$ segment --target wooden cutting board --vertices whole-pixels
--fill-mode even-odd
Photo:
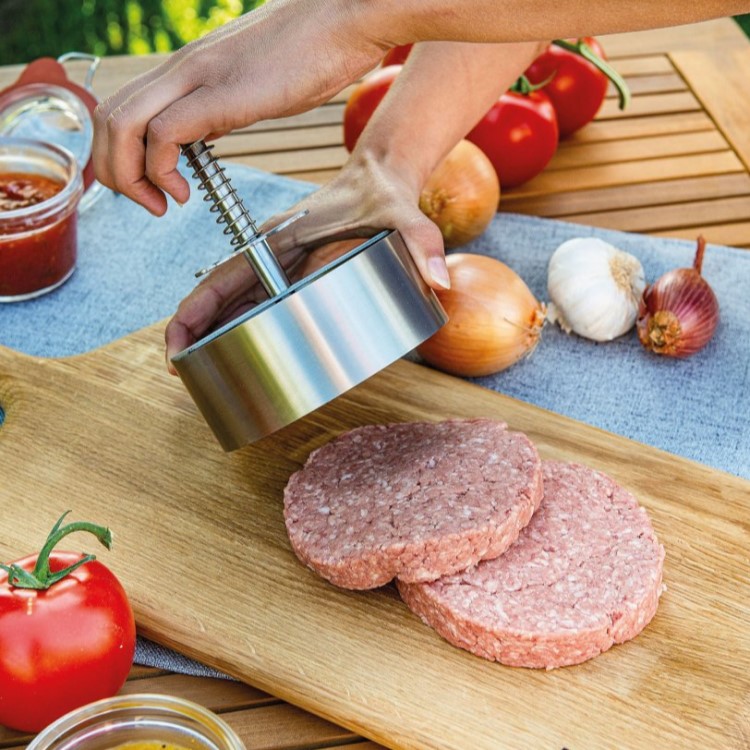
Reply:
[[[61,511],[72,507],[75,518],[109,524],[115,531],[115,549],[99,555],[125,583],[141,633],[393,748],[581,750],[687,748],[732,750],[750,747],[750,483],[643,446],[407,362],[401,362],[286,431],[233,454],[223,454],[179,382],[165,373],[162,357],[162,325],[156,325],[87,355],[61,360],[37,360],[0,348],[0,402],[7,414],[0,432],[0,559],[8,560],[36,550]],[[640,637],[584,665],[547,672],[508,668],[484,661],[448,645],[407,611],[392,587],[362,594],[337,590],[300,565],[289,548],[282,519],[282,488],[310,451],[343,430],[366,422],[490,415],[530,435],[544,457],[581,461],[607,472],[636,494],[648,509],[666,549],[665,581],[668,587],[654,621]],[[94,542],[79,534],[68,546],[93,551]]]

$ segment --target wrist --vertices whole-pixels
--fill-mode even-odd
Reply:
[[[400,42],[393,41],[393,32],[394,18],[388,16],[391,10],[391,3],[377,0],[321,0],[311,0],[315,3],[319,3],[323,11],[329,14],[338,33],[354,42],[359,50],[367,54],[374,54],[379,61],[388,50]]]
[[[442,151],[438,154],[431,148],[416,147],[410,141],[402,142],[397,135],[387,138],[368,138],[364,136],[359,140],[350,160],[355,168],[363,169],[370,173],[375,173],[380,177],[397,182],[416,198],[439,162],[445,155]],[[446,147],[446,153],[451,147]]]
[[[421,40],[419,26],[419,14],[412,9],[412,3],[401,0],[335,0],[342,8],[342,12],[350,15],[353,25],[353,31],[358,34],[360,39],[365,39],[379,48],[384,53],[393,47]]]

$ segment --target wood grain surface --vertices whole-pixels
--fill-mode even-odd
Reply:
[[[0,401],[8,414],[0,433],[3,473],[0,506],[14,510],[3,514],[0,559],[35,548],[61,510],[72,506],[76,516],[108,521],[116,533],[115,551],[101,555],[127,586],[142,633],[238,677],[259,688],[347,728],[342,730],[284,706],[255,707],[246,731],[282,711],[314,726],[334,744],[358,733],[391,748],[610,748],[740,748],[748,717],[750,686],[750,639],[747,626],[750,483],[631,442],[413,364],[400,362],[306,419],[265,440],[233,454],[222,453],[178,381],[165,375],[161,352],[162,326],[154,326],[89,354],[62,360],[37,360],[0,348]],[[481,415],[502,419],[531,436],[544,457],[582,461],[607,472],[636,494],[648,509],[667,551],[665,578],[668,589],[654,621],[639,638],[581,666],[548,672],[512,669],[489,663],[449,646],[406,610],[392,587],[365,593],[338,591],[299,564],[288,545],[281,512],[283,486],[310,451],[343,430],[365,423]],[[284,719],[274,731],[293,731]]]

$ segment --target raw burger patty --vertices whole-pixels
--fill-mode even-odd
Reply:
[[[400,594],[409,607],[450,642],[477,655],[513,666],[548,668],[580,663],[637,635],[654,616],[662,589],[663,548],[659,543],[645,511],[634,497],[605,475],[581,465],[543,461],[544,497],[532,520],[502,557],[484,562],[467,571],[426,584],[399,584]]]
[[[284,494],[286,527],[295,553],[309,567],[338,586],[353,589],[368,589],[383,585],[397,576],[406,581],[429,581],[502,554],[517,537],[540,502],[542,490],[541,463],[535,447],[524,434],[509,432],[505,424],[488,420],[456,420],[437,423],[406,423],[364,426],[341,435],[312,453],[303,468],[291,477]]]

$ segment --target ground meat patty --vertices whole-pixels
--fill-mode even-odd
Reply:
[[[663,548],[659,543],[645,511],[634,497],[605,475],[581,465],[543,461],[544,497],[537,512],[514,544],[499,558],[482,563],[467,571],[426,584],[399,584],[400,594],[409,607],[450,642],[480,656],[514,666],[549,668],[580,663],[637,635],[654,616],[662,589]]]
[[[406,423],[366,426],[347,432],[312,453],[303,468],[292,476],[284,492],[285,520],[292,546],[301,561],[336,585],[353,589],[370,589],[384,584],[397,576],[406,581],[429,581],[504,553],[530,519],[540,501],[542,492],[541,463],[535,448],[526,436],[508,431],[506,424],[488,420],[454,420],[437,423]]]

